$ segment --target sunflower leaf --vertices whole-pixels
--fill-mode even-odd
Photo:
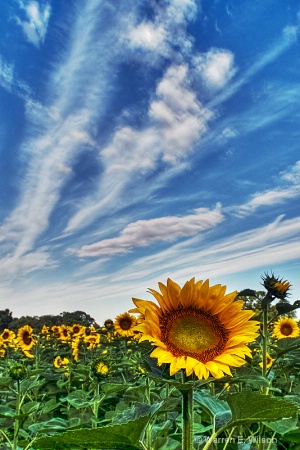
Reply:
[[[295,404],[285,399],[272,397],[261,394],[257,392],[247,391],[244,391],[228,395],[227,400],[232,412],[232,421],[251,422],[271,422],[293,418],[297,413],[297,408]]]
[[[263,422],[266,427],[269,428],[277,433],[281,435],[283,435],[291,431],[297,430],[298,429],[297,422],[298,418],[296,413],[292,418],[286,419],[282,419],[277,421],[271,422]]]
[[[77,448],[92,449],[99,449],[130,450],[140,450],[138,443],[140,437],[149,420],[148,415],[127,423],[110,426],[102,427],[95,429],[79,429],[65,432],[50,436],[43,436],[35,441],[32,448],[40,450],[54,450],[58,448],[71,449]]]

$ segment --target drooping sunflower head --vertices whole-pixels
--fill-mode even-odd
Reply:
[[[134,335],[134,331],[133,328],[135,327],[136,323],[136,318],[132,315],[130,315],[130,314],[126,312],[117,316],[114,323],[115,331],[121,336],[126,337],[130,337]]]
[[[17,335],[17,341],[20,347],[23,351],[30,351],[35,344],[35,340],[33,335],[33,331],[32,327],[28,325],[24,325],[23,327],[19,328]]]
[[[95,360],[92,365],[92,372],[96,378],[101,379],[101,378],[105,378],[110,374],[111,370],[111,369],[108,363],[104,360],[100,358],[99,358]]]
[[[80,337],[76,337],[78,338],[73,339],[71,344],[72,350],[72,355],[75,361],[78,361],[80,357],[80,353],[81,341]]]
[[[272,332],[273,337],[278,339],[289,338],[294,338],[299,337],[299,327],[296,321],[293,319],[286,317],[284,317],[280,319],[275,323],[274,322],[273,334]]]
[[[184,284],[183,289],[169,278],[166,285],[159,283],[160,293],[152,289],[149,290],[158,302],[159,306],[151,301],[132,299],[137,307],[129,312],[140,313],[143,318],[142,323],[138,324],[134,329],[144,334],[139,341],[149,340],[156,347],[150,356],[157,359],[159,365],[170,362],[170,374],[172,375],[184,368],[188,377],[194,372],[199,379],[208,378],[210,374],[217,379],[225,374],[232,375],[229,366],[238,367],[245,364],[245,356],[251,357],[251,351],[246,345],[256,339],[259,323],[251,320],[255,312],[242,309],[244,302],[240,300],[236,301],[237,291],[225,295],[226,286],[216,285],[209,287],[209,280],[195,282],[194,278]]]
[[[274,359],[271,357],[269,353],[267,353],[267,364],[266,366],[269,370],[270,366],[271,368],[274,362]],[[259,365],[262,369],[263,367],[263,362],[261,362],[260,361]]]
[[[283,300],[289,295],[288,290],[290,289],[291,285],[287,280],[279,279],[281,278],[277,277],[273,274],[270,275],[266,274],[262,277],[263,284],[262,282],[263,285],[267,290],[270,295],[276,298]]]
[[[114,324],[113,320],[109,319],[105,320],[104,324],[104,328],[109,331],[112,331],[114,328]]]

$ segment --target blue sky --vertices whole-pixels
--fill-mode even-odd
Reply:
[[[131,297],[152,298],[146,291],[169,277],[180,284],[193,277],[227,285],[229,291],[247,288],[261,289],[261,275],[271,271],[292,283],[291,300],[300,299],[300,210],[299,206],[300,188],[300,61],[299,42],[300,8],[295,0],[228,0],[155,0],[139,1],[89,0],[53,1],[12,0],[0,3],[0,158],[0,286],[1,308],[11,308],[14,316],[52,314],[82,309],[100,322],[131,309]]]

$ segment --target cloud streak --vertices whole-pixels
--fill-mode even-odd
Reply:
[[[213,228],[221,223],[225,219],[219,209],[211,211],[205,208],[201,208],[196,210],[195,214],[184,216],[185,217],[169,216],[146,220],[140,220],[130,224],[122,231],[118,237],[103,240],[90,245],[84,245],[78,253],[79,257],[88,257],[111,256],[128,252],[133,248],[146,246],[160,241],[169,242],[175,241],[179,238],[183,238],[194,235]]]

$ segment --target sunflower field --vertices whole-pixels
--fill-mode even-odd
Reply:
[[[210,286],[208,281],[189,280],[182,287],[168,278],[166,285],[159,282],[159,291],[149,289],[155,301],[133,298],[133,309],[119,315],[113,320],[109,319],[99,328],[80,324],[52,326],[45,325],[37,330],[26,324],[15,331],[5,328],[0,335],[0,449],[11,450],[105,449],[128,450],[213,450],[269,450],[300,449],[300,435],[298,413],[300,405],[300,348],[299,325],[293,312],[299,307],[299,300],[291,304],[288,300],[290,282],[266,273],[262,278],[265,291],[263,298],[258,298],[256,292],[249,289],[241,292],[226,293],[226,286],[218,285]],[[255,304],[255,308],[247,308],[250,297]]]

